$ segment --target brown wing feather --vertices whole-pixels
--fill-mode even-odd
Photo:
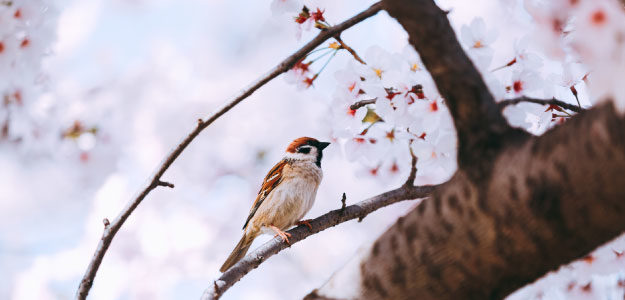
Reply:
[[[266,176],[260,189],[257,197],[253,204],[247,219],[243,227],[244,230],[257,210],[265,199],[275,187],[279,184],[282,179],[282,171],[287,163],[288,162],[284,159],[279,162],[270,170]]]

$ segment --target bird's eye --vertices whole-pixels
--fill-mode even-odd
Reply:
[[[301,153],[306,154],[310,153],[311,148],[309,147],[301,147],[298,149],[298,153]]]

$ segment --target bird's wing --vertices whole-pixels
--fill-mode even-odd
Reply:
[[[282,180],[282,172],[284,168],[287,164],[287,160],[283,159],[274,166],[268,173],[265,178],[251,209],[247,219],[243,227],[244,230],[249,222],[265,199]]]

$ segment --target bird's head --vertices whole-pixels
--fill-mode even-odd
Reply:
[[[326,142],[321,142],[313,138],[307,137],[301,137],[296,139],[290,143],[286,150],[286,158],[300,160],[309,160],[315,162],[317,166],[321,167],[322,150],[326,148],[330,143]]]

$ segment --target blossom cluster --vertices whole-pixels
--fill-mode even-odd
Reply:
[[[343,142],[345,155],[349,160],[359,162],[363,167],[363,173],[383,179],[405,174],[410,168],[411,152],[418,158],[417,168],[421,177],[430,182],[444,180],[455,171],[456,139],[452,122],[444,101],[439,94],[431,77],[424,67],[416,51],[410,46],[406,46],[402,53],[389,53],[376,45],[366,51],[363,64],[353,61],[335,74],[337,85],[330,104],[329,118],[332,125],[332,138]],[[366,105],[360,105],[360,101],[368,101]]]
[[[274,0],[271,4],[271,11],[275,16],[286,15],[292,18],[292,24],[296,26],[296,36],[298,40],[301,38],[303,32],[311,30],[314,27],[321,29],[329,28],[330,24],[326,20],[324,16],[324,9],[315,6],[315,10],[311,10],[306,4],[313,5],[318,5],[313,1],[289,0]]]
[[[625,236],[621,235],[612,242],[597,249],[591,253],[567,265],[563,266],[558,270],[551,272],[541,279],[508,296],[507,300],[529,300],[550,299],[555,300],[598,299],[622,299],[625,295]]]
[[[49,52],[49,46],[55,38],[56,12],[49,0],[14,0],[10,1],[2,0],[0,4],[0,140],[7,140],[15,142],[38,138],[45,134],[47,126],[43,120],[48,113],[49,103],[44,99],[40,99],[41,93],[41,88],[46,81],[46,77],[41,71],[42,58]]]
[[[625,46],[622,38],[625,34],[624,11],[621,4],[614,0],[603,0],[599,1],[585,0],[574,1],[566,0],[555,1],[527,0],[521,2],[523,6],[516,5],[518,1],[504,1],[510,8],[512,18],[526,15],[526,25],[520,29],[529,34],[518,38],[514,44],[514,54],[500,66],[491,67],[492,52],[489,43],[493,41],[492,34],[486,30],[482,21],[476,20],[469,27],[463,28],[462,39],[469,55],[473,58],[495,96],[499,100],[521,96],[536,97],[546,99],[555,98],[584,107],[600,101],[613,100],[617,108],[622,111],[625,106],[625,89],[617,80],[625,75]],[[541,134],[548,129],[565,121],[572,114],[558,107],[552,106],[540,108],[533,104],[524,103],[508,107],[504,112],[511,124],[523,128],[535,134]]]
[[[622,2],[615,0],[564,0],[552,1],[528,0],[525,4],[526,9],[536,23],[535,32],[550,56],[568,61],[582,62],[589,71],[583,78],[588,84],[592,101],[599,101],[613,100],[614,104],[621,112],[625,111],[625,87],[620,81],[625,75],[625,15]],[[579,76],[572,78],[565,78],[565,80],[579,80]]]
[[[361,173],[383,178],[404,173],[408,169],[411,153],[417,156],[419,174],[425,182],[438,182],[447,179],[455,169],[456,140],[452,122],[446,109],[445,102],[437,92],[435,85],[412,47],[408,46],[400,53],[392,54],[375,45],[367,51],[363,61],[353,52],[354,60],[336,74],[337,87],[332,99],[328,123],[332,126],[332,138],[343,143],[345,156],[350,160],[359,162],[363,169]],[[498,34],[495,30],[487,28],[484,19],[476,18],[469,24],[462,27],[459,33],[463,46],[479,70],[497,101],[526,96],[545,99],[555,98],[582,106],[581,102],[588,98],[586,91],[589,69],[572,54],[555,58],[538,52],[535,48],[535,41],[528,36],[517,38],[512,46],[512,53],[501,65],[494,65],[495,52],[492,46]],[[543,106],[528,103],[506,107],[504,113],[511,124],[535,134],[541,134],[552,127],[562,123],[574,114],[556,105]],[[335,42],[325,48],[314,51],[329,50],[317,58],[298,62],[288,74],[286,79],[302,87],[311,87],[321,71],[313,73],[310,67],[317,59],[332,53],[322,70],[335,54],[345,48]],[[315,19],[305,6],[295,23],[308,22]],[[290,1],[274,1],[285,4]]]
[[[543,99],[556,98],[565,102],[576,103],[581,106],[579,100],[587,95],[577,92],[578,88],[586,86],[582,80],[585,76],[586,69],[583,65],[569,61],[551,60],[532,49],[533,41],[528,35],[516,38],[513,44],[511,53],[502,64],[493,66],[493,59],[496,54],[492,46],[497,37],[497,32],[492,29],[488,29],[483,19],[477,18],[468,25],[463,26],[461,32],[461,41],[465,49],[476,65],[497,101],[502,101],[519,97],[533,97]],[[507,107],[504,113],[511,125],[522,128],[533,134],[541,134],[550,128],[565,121],[573,115],[558,106],[554,105],[544,107],[528,103],[522,103]],[[554,69],[553,65],[559,66]]]

